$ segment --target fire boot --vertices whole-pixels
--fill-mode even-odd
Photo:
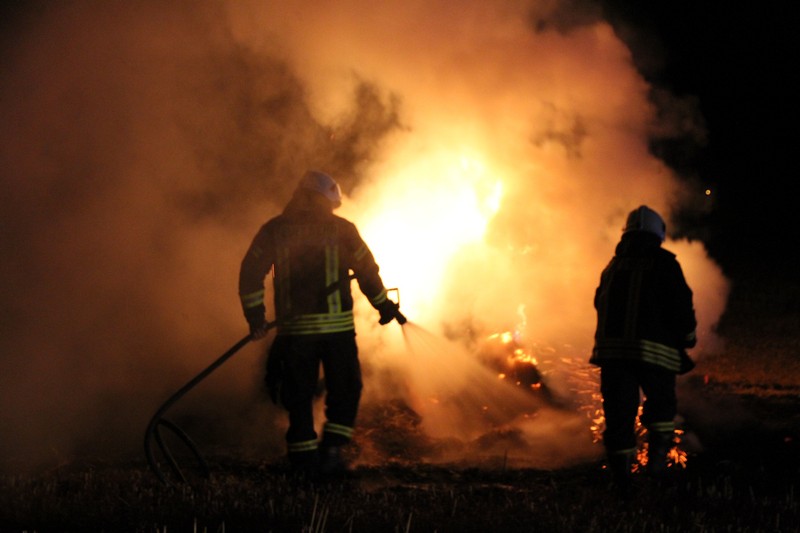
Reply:
[[[633,454],[626,452],[608,452],[607,457],[609,466],[612,476],[612,481],[620,495],[624,497],[629,497],[632,485],[632,470]]]
[[[662,477],[666,473],[668,465],[668,455],[673,445],[673,432],[668,432],[650,431],[648,434],[648,450],[647,473],[652,476],[657,477]]]
[[[346,476],[349,472],[348,466],[342,454],[342,446],[324,446],[320,448],[320,475],[328,477],[335,477]]]

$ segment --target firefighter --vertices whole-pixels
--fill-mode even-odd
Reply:
[[[594,298],[597,320],[594,348],[589,362],[600,367],[600,384],[605,420],[603,440],[609,466],[614,481],[624,493],[630,489],[630,475],[637,447],[635,428],[640,402],[640,389],[643,396],[641,423],[646,428],[648,449],[647,472],[655,476],[662,475],[667,467],[668,454],[674,443],[675,418],[677,411],[676,375],[688,372],[695,366],[685,349],[696,346],[696,322],[692,292],[686,281],[681,267],[674,254],[662,248],[666,232],[664,221],[658,213],[643,204],[629,214],[614,256],[603,271]]]
[[[301,179],[292,197],[281,214],[268,221],[259,229],[242,261],[239,279],[239,296],[253,339],[266,337],[268,326],[265,318],[264,279],[271,270],[273,280],[276,336],[268,351],[265,385],[272,400],[288,411],[289,425],[285,436],[289,463],[299,471],[311,474],[339,474],[348,471],[341,449],[352,440],[362,389],[362,378],[356,341],[350,280],[356,279],[362,292],[380,315],[379,324],[386,325],[394,319],[405,322],[397,303],[388,298],[375,259],[353,223],[332,213],[341,203],[341,192],[338,184],[329,174],[310,170]],[[320,365],[324,376],[325,388],[325,420],[319,440],[315,429],[313,403],[318,388]]]

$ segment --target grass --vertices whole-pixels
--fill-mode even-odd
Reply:
[[[785,287],[771,295],[735,294],[719,331],[728,341],[720,353],[708,355],[683,383],[681,393],[691,406],[703,406],[685,414],[706,447],[693,453],[685,469],[673,469],[669,480],[657,481],[640,474],[635,477],[635,491],[630,501],[620,500],[609,485],[608,474],[601,461],[553,470],[484,468],[404,462],[356,469],[352,478],[313,482],[295,477],[283,465],[253,462],[222,456],[208,459],[213,474],[207,479],[193,479],[188,485],[164,486],[149,470],[144,460],[73,464],[33,475],[7,474],[0,476],[0,532],[97,531],[155,532],[322,531],[447,532],[494,531],[592,532],[718,532],[800,532],[800,354],[800,314],[795,306],[796,288],[786,293]],[[749,418],[733,417],[733,412],[749,412]]]
[[[277,466],[239,464],[235,473],[219,474],[190,486],[165,488],[139,464],[63,469],[40,478],[4,478],[3,483],[3,531],[454,531],[688,531],[798,531],[797,479],[774,471],[758,460],[747,467],[729,459],[693,458],[691,469],[675,473],[676,479],[661,484],[641,476],[636,478],[637,494],[631,502],[620,501],[608,487],[603,469],[594,464],[552,471],[530,470],[499,471],[417,466],[358,470],[354,479],[312,483],[294,478]]]

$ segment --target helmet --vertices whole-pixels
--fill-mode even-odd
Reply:
[[[322,195],[328,199],[334,208],[340,207],[342,199],[341,190],[338,184],[332,177],[325,173],[312,170],[305,173],[300,182],[298,187],[313,191]]]
[[[665,240],[666,228],[664,221],[658,213],[645,205],[643,205],[630,212],[627,218],[626,224],[623,230],[623,234],[638,231],[648,232],[658,236],[662,242]]]

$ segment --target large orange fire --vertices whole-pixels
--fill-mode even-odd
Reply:
[[[382,268],[383,276],[402,291],[402,309],[412,322],[467,346],[464,354],[497,374],[499,381],[527,390],[548,405],[569,406],[576,412],[590,413],[585,428],[595,443],[601,440],[603,420],[599,394],[592,383],[598,375],[586,366],[591,343],[590,331],[593,324],[592,293],[602,262],[581,225],[565,225],[568,219],[583,220],[569,196],[561,196],[560,203],[545,205],[533,190],[525,213],[507,214],[518,199],[508,197],[509,184],[520,180],[519,171],[492,164],[492,143],[468,150],[455,150],[450,146],[431,141],[431,149],[407,154],[403,145],[391,154],[396,160],[382,180],[357,191],[354,199],[346,201],[342,213],[358,221]],[[450,424],[459,417],[445,411],[446,398],[455,395],[476,397],[460,406],[473,405],[484,413],[504,409],[498,405],[488,406],[465,377],[471,375],[463,358],[435,365],[430,373],[411,371],[411,386],[429,401],[415,405],[432,432],[464,430],[465,422]],[[547,347],[566,342],[571,352],[550,348],[545,367],[560,359],[561,372],[546,382],[533,350],[534,340]],[[516,422],[503,416],[486,426],[461,433],[466,441]],[[516,413],[528,424],[540,406],[516,399]],[[551,236],[539,234],[527,242],[528,226],[545,227],[554,220],[559,221]],[[447,367],[450,376],[463,372],[456,385],[433,378]],[[672,464],[685,464],[687,455],[676,446],[672,452]],[[457,147],[475,141],[474,137],[461,139],[454,133],[449,140]],[[439,350],[424,347],[425,357],[440,357]],[[646,444],[642,445],[638,464],[646,464]],[[604,254],[612,252],[614,242],[609,238]],[[469,419],[469,412],[458,415]]]

